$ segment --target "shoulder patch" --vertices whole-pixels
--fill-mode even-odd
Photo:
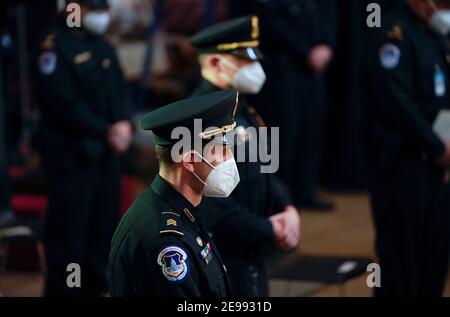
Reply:
[[[49,75],[53,73],[56,69],[57,63],[57,54],[52,51],[44,51],[46,52],[42,52],[39,58],[38,63],[39,68],[40,72],[44,75]]]
[[[160,267],[161,265],[162,272],[164,276],[169,282],[176,283],[180,283],[184,282],[187,277],[189,273],[188,256],[186,251],[181,247],[177,245],[167,245],[160,251],[157,258],[157,262]]]
[[[385,69],[393,69],[397,67],[400,61],[401,56],[401,52],[398,46],[390,43],[389,43],[382,46],[379,51],[379,56],[381,64]]]
[[[182,232],[181,219],[179,214],[171,211],[167,211],[169,212],[162,212],[161,214],[160,233],[161,235],[168,234],[173,234],[179,236],[184,236],[184,233]]]

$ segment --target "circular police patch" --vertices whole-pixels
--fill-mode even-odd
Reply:
[[[163,274],[169,282],[179,283],[183,282],[188,275],[189,271],[189,268],[187,260],[188,257],[186,252],[181,247],[174,245],[169,245],[164,248],[158,255],[157,263],[161,266]]]
[[[391,44],[384,44],[379,51],[380,60],[382,65],[385,69],[393,69],[398,66],[400,60],[401,54],[401,52],[397,45]]]
[[[57,55],[53,52],[44,52],[40,55],[38,63],[41,73],[45,75],[49,75],[53,73],[55,71],[57,64]]]

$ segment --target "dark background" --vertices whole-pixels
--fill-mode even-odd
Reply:
[[[326,188],[334,190],[360,190],[366,187],[366,168],[364,156],[364,86],[365,76],[362,71],[364,60],[364,34],[368,29],[365,22],[367,15],[366,6],[373,1],[347,0],[338,0],[338,38],[334,61],[327,75],[329,108],[327,119],[327,127],[326,156],[323,167],[322,182]],[[20,67],[18,33],[18,6],[24,3],[27,35],[26,48],[26,60],[29,64],[33,59],[33,50],[36,46],[40,35],[50,24],[56,13],[56,1],[47,0],[43,1],[12,1],[0,0],[0,31],[3,42],[6,33],[11,39],[10,45],[2,45],[1,52],[4,110],[4,117],[6,129],[6,152],[10,163],[23,162],[24,142],[31,143],[27,135],[32,135],[34,119],[34,110],[39,108],[34,102],[32,75],[28,82],[28,105],[25,109],[21,103],[21,94],[25,93],[19,83]],[[171,33],[186,37],[193,33],[201,26],[228,17],[239,16],[250,13],[252,1],[229,0],[225,1],[203,1],[205,14],[201,21],[192,21],[193,17],[182,13],[189,1],[177,0],[167,2],[160,18],[162,27]],[[139,81],[129,83],[134,94],[135,108],[140,108],[137,101],[144,102],[144,108],[152,108],[161,102],[184,97],[165,93],[153,88],[143,88]],[[382,7],[383,14],[395,6],[398,1],[377,1]],[[186,81],[185,85],[192,85],[192,80],[180,79]],[[176,27],[181,24],[189,27]],[[225,13],[215,14],[218,10]],[[159,1],[151,1],[156,5]]]

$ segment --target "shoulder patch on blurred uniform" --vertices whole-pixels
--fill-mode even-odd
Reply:
[[[184,281],[187,277],[189,272],[189,266],[187,261],[188,257],[186,251],[182,248],[176,245],[168,245],[162,250],[160,252],[157,259],[157,263],[161,266],[163,274],[168,281],[175,283],[180,283]]]
[[[56,69],[57,63],[57,56],[54,52],[48,51],[47,52],[43,52],[40,56],[38,61],[40,72],[45,75],[49,75],[53,73]]]
[[[393,44],[385,44],[380,48],[379,53],[381,64],[385,69],[393,69],[397,67],[399,63],[401,55],[401,51],[400,51],[399,47]]]

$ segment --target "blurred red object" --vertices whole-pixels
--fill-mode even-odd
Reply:
[[[18,166],[12,166],[8,168],[10,178],[12,178],[12,179],[25,176],[28,172],[28,170],[22,167]]]
[[[11,205],[17,216],[22,217],[41,217],[45,216],[48,204],[47,196],[43,194],[38,195],[32,194],[25,194],[21,193],[19,194],[13,194],[11,201]],[[124,176],[121,180],[121,195],[120,216],[122,216],[133,203],[136,197],[135,182],[132,177]],[[10,171],[13,175],[21,175],[20,170]]]
[[[31,216],[38,217],[43,217],[46,211],[48,203],[46,195],[34,195],[18,194],[13,196],[11,202],[12,208],[18,216],[25,217]]]

